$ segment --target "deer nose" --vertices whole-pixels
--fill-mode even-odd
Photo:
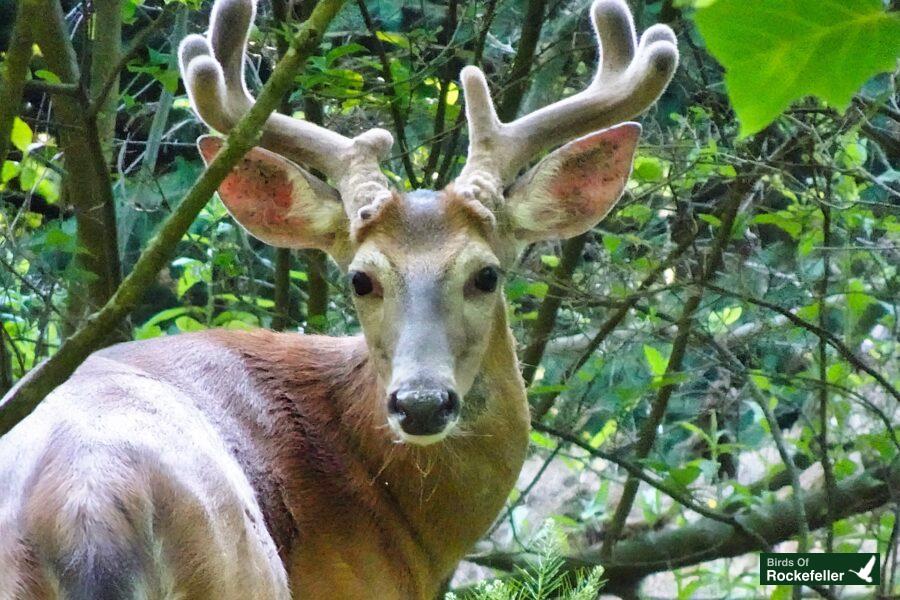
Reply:
[[[448,425],[458,416],[460,405],[458,394],[451,389],[435,388],[402,388],[390,394],[388,408],[391,415],[396,418],[401,429],[408,435],[421,436],[435,435],[443,432]]]

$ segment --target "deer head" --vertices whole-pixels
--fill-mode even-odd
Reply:
[[[251,235],[278,247],[324,249],[348,272],[365,339],[382,383],[389,423],[403,441],[429,445],[447,435],[459,418],[464,399],[480,369],[494,324],[503,319],[502,276],[525,244],[543,239],[575,236],[597,225],[620,197],[629,174],[641,126],[626,120],[646,110],[664,90],[676,68],[678,55],[673,31],[662,24],[649,28],[637,42],[632,18],[624,0],[596,0],[590,10],[600,50],[598,72],[582,92],[508,123],[499,122],[482,70],[469,66],[461,72],[469,131],[468,161],[458,178],[444,190],[401,193],[392,189],[378,166],[392,147],[391,133],[377,128],[350,138],[308,122],[273,113],[265,126],[260,146],[250,151],[220,186],[219,195],[230,213]],[[245,45],[255,11],[254,0],[217,0],[208,36],[189,35],[180,47],[181,68],[194,110],[211,128],[225,133],[254,103],[243,80]],[[208,163],[223,144],[219,138],[204,136],[197,144]],[[561,145],[524,174],[519,173],[536,155]],[[305,169],[323,172],[330,185]]]

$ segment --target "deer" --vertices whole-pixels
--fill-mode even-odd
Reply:
[[[597,72],[583,91],[507,123],[499,121],[484,72],[471,65],[460,71],[469,141],[466,163],[457,178],[442,190],[403,191],[393,188],[380,166],[392,150],[392,134],[376,127],[352,138],[307,121],[275,113],[268,118],[259,142],[222,181],[217,193],[231,215],[249,234],[274,247],[324,249],[347,275],[362,335],[335,337],[255,330],[210,330],[113,345],[92,355],[0,442],[0,597],[86,599],[431,599],[501,511],[526,457],[530,428],[529,409],[503,293],[504,277],[527,244],[578,235],[596,226],[624,193],[641,129],[631,118],[644,112],[663,93],[678,64],[675,34],[665,25],[652,25],[638,38],[625,0],[595,0],[590,11],[599,51]],[[256,15],[256,0],[215,0],[207,36],[190,34],[179,47],[180,67],[193,110],[212,131],[226,134],[255,102],[244,80],[248,33]],[[199,153],[208,164],[224,144],[214,133],[198,138]]]

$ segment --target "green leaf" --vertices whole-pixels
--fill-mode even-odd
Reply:
[[[17,176],[20,171],[20,162],[6,160],[3,164],[0,170],[0,183],[5,184]]]
[[[841,361],[843,362],[838,362],[828,365],[826,372],[827,381],[830,383],[840,383],[846,381],[846,379],[852,372],[852,371],[848,363]]]
[[[652,374],[657,377],[660,377],[665,374],[668,362],[668,359],[660,351],[653,347],[645,344],[643,347],[645,358],[650,368]]]
[[[799,318],[809,321],[815,321],[818,317],[821,309],[820,304],[817,300],[814,303],[800,307],[796,313]]]
[[[377,31],[376,35],[379,40],[392,44],[405,49],[409,49],[410,45],[409,40],[403,34],[390,32]]]
[[[505,287],[506,295],[509,301],[513,302],[523,297],[527,292],[528,282],[521,278],[509,279]]]
[[[679,600],[688,600],[695,597],[695,593],[706,583],[702,578],[696,578],[680,589],[677,598]]]
[[[691,464],[683,467],[678,467],[671,469],[669,474],[672,480],[679,486],[685,488],[695,481],[700,475],[702,471],[698,466]]]
[[[676,424],[696,435],[702,439],[710,446],[715,446],[715,442],[709,434],[699,427],[693,424],[686,421],[680,421]]]
[[[134,340],[140,340],[149,339],[162,336],[164,332],[158,325],[145,325],[135,329],[134,334]]]
[[[797,239],[802,230],[802,226],[800,222],[791,218],[790,214],[785,211],[780,211],[776,213],[765,213],[754,216],[753,221],[754,223],[775,225],[789,234],[792,238]]]
[[[363,52],[367,49],[363,46],[356,43],[349,44],[340,45],[330,50],[325,56],[326,64],[330,66],[332,64],[341,57],[356,53]]]
[[[718,167],[718,171],[720,175],[726,178],[733,178],[737,177],[737,172],[734,166],[730,164],[726,164]]]
[[[198,312],[198,309],[194,307],[173,307],[175,308],[166,309],[158,313],[146,321],[141,327],[151,327],[168,320],[187,314],[187,313]]]
[[[651,208],[645,205],[636,203],[623,207],[618,213],[619,218],[630,218],[635,220],[641,225],[645,224],[652,216],[653,212]]]
[[[844,167],[848,169],[855,169],[863,166],[868,158],[868,154],[864,143],[854,140],[847,142],[841,149],[837,156],[838,162]]]
[[[637,156],[634,162],[633,173],[636,179],[643,182],[657,182],[663,180],[665,173],[665,167],[662,160],[655,157],[647,156]]]
[[[622,242],[622,238],[620,236],[608,233],[604,233],[602,240],[605,248],[609,254],[613,254],[620,246]]]
[[[35,71],[34,75],[40,79],[46,81],[50,83],[57,84],[61,83],[60,78],[56,74],[51,71],[44,69],[40,69]]]
[[[541,255],[540,259],[543,264],[551,268],[557,267],[559,263],[559,257],[552,255]]]
[[[715,333],[720,333],[726,331],[728,327],[735,323],[742,316],[742,307],[738,305],[723,308],[722,310],[711,312],[708,316],[708,325],[711,331]]]
[[[20,151],[24,153],[26,152],[33,139],[33,132],[29,125],[16,116],[14,119],[10,137],[12,144]]]
[[[876,299],[866,293],[865,286],[863,282],[859,279],[854,278],[849,280],[847,286],[846,299],[848,307],[852,316],[857,319],[863,314],[870,305],[877,302]]]
[[[122,19],[124,24],[132,24],[136,19],[136,10],[138,6],[143,5],[143,0],[125,0],[121,6]]]
[[[770,598],[773,600],[788,600],[791,598],[793,590],[793,586],[789,585],[779,585],[774,589]]]
[[[612,419],[605,423],[603,427],[594,435],[589,440],[589,445],[594,448],[600,448],[605,442],[608,439],[615,434],[618,425],[616,420]]]
[[[549,437],[533,429],[530,434],[531,442],[536,445],[544,448],[551,449],[555,448],[557,444]]]
[[[547,283],[538,281],[540,282],[534,282],[528,285],[526,289],[526,293],[535,296],[536,298],[543,299],[546,295],[549,289],[549,285]]]
[[[55,228],[47,231],[45,242],[47,247],[50,248],[64,249],[70,246],[73,241],[73,237],[61,229]]]
[[[721,220],[713,214],[699,213],[698,218],[708,223],[714,227],[721,227]]]
[[[848,458],[842,458],[834,463],[833,468],[835,476],[839,479],[844,479],[854,474],[857,468],[856,464]]]
[[[758,388],[763,391],[771,389],[771,381],[765,375],[758,373],[751,373],[750,376],[751,379]]]
[[[848,107],[853,95],[867,79],[877,73],[894,69],[900,49],[900,17],[884,11],[881,0],[720,0],[696,12],[696,21],[710,51],[726,69],[725,82],[732,103],[739,118],[741,137],[762,130],[794,101],[808,95],[816,95],[841,111]]]
[[[200,331],[205,330],[206,326],[189,316],[182,316],[175,319],[175,324],[179,331],[183,332]]]

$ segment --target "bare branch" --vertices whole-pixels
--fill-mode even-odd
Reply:
[[[764,549],[759,540],[716,520],[705,518],[689,524],[640,535],[619,542],[610,558],[602,559],[600,549],[594,546],[567,558],[566,567],[571,571],[598,565],[604,566],[604,577],[609,581],[603,592],[614,593],[618,590],[631,589],[643,578],[654,573],[689,566],[716,559],[732,557]],[[900,484],[900,464],[895,460],[892,465],[870,470],[841,481],[835,491],[835,513],[829,516],[825,509],[826,497],[822,490],[807,491],[803,510],[808,516],[807,528],[814,530],[832,522],[881,507],[893,499],[893,492]],[[791,498],[768,505],[759,505],[742,510],[734,516],[771,546],[792,538],[801,526]],[[523,553],[493,553],[473,556],[468,559],[484,566],[510,571],[518,567],[528,567],[533,556]]]
[[[693,245],[696,233],[691,237],[681,241],[650,274],[645,277],[638,286],[636,293],[630,295],[610,317],[606,319],[599,329],[586,346],[577,361],[568,368],[562,378],[563,386],[567,385],[590,358],[604,340],[614,331],[643,296],[640,292],[648,290],[666,270],[686,252]],[[532,411],[533,419],[539,421],[543,419],[552,407],[558,395],[558,391],[542,397],[540,401],[536,403]]]
[[[593,447],[583,441],[576,436],[546,425],[533,421],[531,426],[537,430],[554,436],[573,444],[586,451],[592,456],[606,460],[620,467],[633,477],[664,493],[684,507],[712,520],[729,525],[751,537],[756,538],[763,548],[767,548],[765,540],[739,520],[733,515],[712,509],[694,500],[689,494],[647,474],[639,464],[611,453]]]
[[[433,140],[424,170],[423,183],[427,186],[431,181],[439,162],[441,152],[445,145],[445,124],[448,95],[455,74],[452,69],[453,61],[448,59],[443,66],[441,75],[439,96],[435,112],[433,127]],[[458,0],[449,0],[444,26],[439,34],[438,39],[445,49],[449,48],[458,25]]]

